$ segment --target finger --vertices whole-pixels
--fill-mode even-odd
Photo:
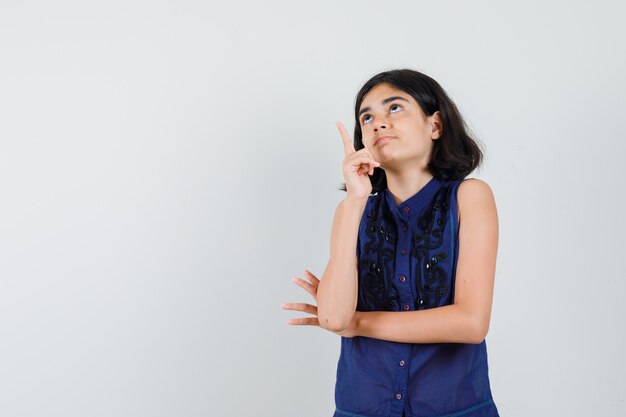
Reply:
[[[358,168],[356,173],[359,175],[365,175],[365,174],[369,175],[373,175],[374,169],[374,167],[367,165],[362,165]]]
[[[362,172],[358,172],[364,174],[373,175],[374,169],[381,166],[380,162],[371,157],[371,155],[366,151],[362,153],[363,157],[359,160],[361,163]]]
[[[281,304],[281,307],[286,310],[287,310],[299,311],[318,316],[317,315],[317,307],[310,304],[304,303],[284,303],[286,304]]]
[[[313,286],[313,285],[295,276],[292,280],[295,284],[301,287],[306,291],[309,293],[314,297],[316,296],[317,288],[317,286]]]
[[[369,150],[365,148],[364,148],[354,153],[361,155],[359,156],[364,156],[368,158],[373,158]]]
[[[365,154],[358,154],[358,153],[348,159],[346,159],[345,164],[347,168],[356,166],[361,165],[367,165],[373,167],[380,167],[380,162],[377,161],[369,156]]]
[[[373,175],[374,172],[376,167],[370,166],[372,165],[363,164],[357,168],[356,173],[358,175]]]
[[[380,166],[380,162],[375,159],[374,158],[371,153],[367,148],[364,148],[354,153],[357,154],[360,156],[364,156],[372,160],[372,161],[375,165]]]
[[[306,269],[304,269],[305,274],[311,283],[315,285],[318,285],[320,281],[313,273]]]
[[[287,323],[291,325],[308,325],[319,326],[319,320],[316,318],[299,318],[295,319],[289,319]]]
[[[336,125],[338,128],[342,138],[344,146],[344,152],[345,156],[347,156],[351,154],[356,152],[356,151],[353,144],[351,139],[346,129],[341,122],[336,122]]]

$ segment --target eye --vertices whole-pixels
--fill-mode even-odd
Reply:
[[[394,104],[390,106],[390,110],[394,108],[394,107],[400,109],[401,109],[401,106],[397,105],[398,104]]]
[[[403,109],[402,108],[400,105],[396,104],[392,104],[389,108],[390,112],[393,113],[394,113]],[[369,122],[369,119],[367,118],[371,118],[371,115],[367,114],[363,116],[361,120],[363,125]],[[399,109],[394,111],[393,110],[394,108]]]

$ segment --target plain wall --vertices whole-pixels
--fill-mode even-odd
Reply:
[[[501,225],[491,327],[487,337],[492,393],[502,416],[624,416],[626,385],[625,337],[624,182],[620,176],[625,154],[626,41],[625,6],[619,1],[437,1],[249,2],[156,1],[58,2],[3,0],[0,11],[0,416],[185,416],[319,417],[332,415],[340,337],[318,328],[287,326],[287,319],[304,316],[280,309],[280,303],[313,300],[290,280],[307,268],[321,276],[328,259],[330,231],[335,208],[341,199],[343,146],[334,121],[342,121],[352,132],[354,96],[370,76],[384,70],[408,66],[432,76],[448,91],[486,151],[484,165],[470,176],[486,180],[494,192]]]

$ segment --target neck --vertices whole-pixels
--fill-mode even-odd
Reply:
[[[388,189],[397,204],[400,204],[421,190],[433,177],[433,176],[426,168],[416,167],[412,169],[407,169],[400,171],[385,171]]]

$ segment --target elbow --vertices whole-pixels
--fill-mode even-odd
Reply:
[[[320,302],[318,294],[318,319],[320,327],[324,329],[335,333],[339,333],[347,329],[351,323],[356,310],[356,304],[350,309],[344,309],[338,310],[335,306],[329,305],[326,303]]]
[[[481,319],[476,319],[478,320],[473,320],[473,326],[469,326],[472,330],[468,336],[468,344],[478,344],[482,343],[485,339],[487,335],[489,327],[489,322]]]
[[[318,319],[321,328],[335,333],[339,333],[343,331],[349,327],[352,317],[340,317],[336,315],[319,314]]]
[[[319,322],[321,327],[326,330],[336,333],[339,333],[345,330],[349,325],[350,321],[327,317],[320,317]]]

